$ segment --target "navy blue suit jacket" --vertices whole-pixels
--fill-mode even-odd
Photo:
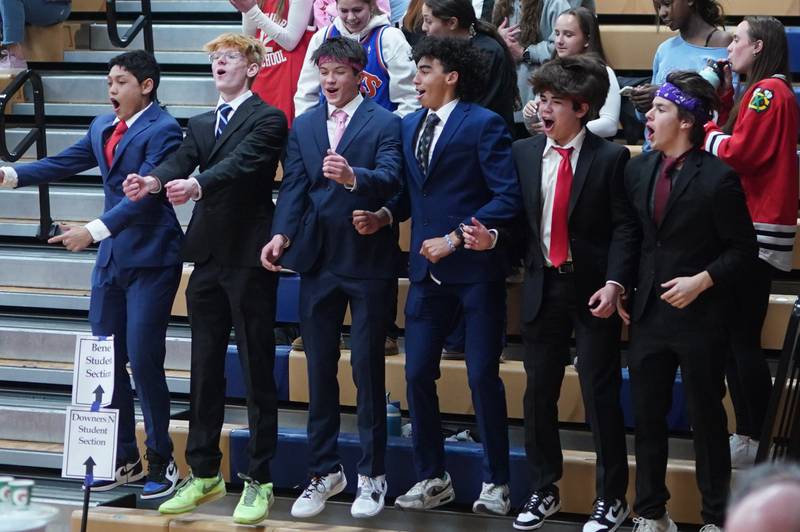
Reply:
[[[511,151],[512,140],[502,117],[476,104],[459,102],[449,117],[435,146],[427,174],[423,174],[415,156],[417,137],[427,115],[427,108],[405,116],[402,123],[403,153],[406,165],[404,191],[388,203],[396,223],[412,217],[409,278],[413,282],[421,281],[431,273],[439,280],[446,283],[471,283],[503,280],[507,273],[507,261],[501,250],[471,251],[460,247],[452,254],[433,265],[419,253],[424,240],[441,237],[455,229],[461,223],[470,224],[473,216],[489,228],[506,225],[521,213],[521,195]]]
[[[67,178],[99,165],[103,182],[105,197],[104,212],[100,218],[112,235],[100,243],[96,264],[102,267],[107,265],[112,255],[119,268],[154,267],[170,266],[181,263],[180,250],[183,234],[173,209],[164,194],[150,195],[138,202],[132,202],[126,198],[122,190],[123,180],[131,173],[146,175],[180,145],[183,136],[180,126],[170,114],[160,108],[156,101],[137,119],[118,144],[110,168],[104,156],[104,142],[113,130],[114,114],[101,115],[93,120],[86,135],[72,146],[57,155],[27,164],[16,166],[20,186],[35,185]]]
[[[322,164],[329,148],[327,128],[327,104],[318,105],[296,118],[290,133],[282,180],[271,234],[283,234],[292,242],[281,259],[280,263],[303,274],[322,267],[344,277],[367,279],[390,279],[397,276],[399,248],[396,237],[388,226],[371,235],[359,235],[352,224],[352,211],[357,210],[377,211],[402,188],[402,161],[399,117],[366,98],[359,106],[349,122],[337,149],[353,168],[356,178],[356,188],[352,192],[322,175]]]

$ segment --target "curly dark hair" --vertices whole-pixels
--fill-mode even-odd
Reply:
[[[706,120],[700,120],[693,114],[678,105],[678,115],[681,119],[693,121],[689,139],[693,146],[701,146],[705,138],[705,125],[712,117],[712,112],[720,108],[720,100],[718,94],[711,84],[704,80],[698,73],[691,71],[672,71],[665,80],[675,86],[686,95],[700,100],[708,115]]]
[[[583,124],[597,117],[601,108],[604,104],[609,90],[609,79],[607,69],[601,59],[595,53],[586,53],[567,57],[558,57],[545,63],[535,71],[531,78],[531,83],[536,93],[540,94],[548,90],[555,95],[572,100],[575,110],[582,103],[588,103],[589,111],[582,119]]]
[[[457,72],[459,75],[456,87],[456,95],[462,100],[474,102],[479,100],[483,95],[487,81],[485,65],[488,61],[483,52],[472,46],[468,40],[450,37],[424,37],[413,47],[412,56],[415,63],[424,57],[438,60],[442,65],[445,72]]]

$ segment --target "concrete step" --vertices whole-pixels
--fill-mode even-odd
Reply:
[[[47,150],[47,155],[54,155],[59,153],[76,142],[86,134],[86,129],[73,128],[63,129],[48,128],[46,136]],[[25,136],[30,129],[24,128],[10,128],[6,130],[6,141],[9,148],[13,149]],[[23,156],[29,159],[36,159],[36,148],[34,144]]]
[[[202,65],[209,66],[208,55],[203,51],[187,52],[163,51],[156,51],[154,55],[159,64],[168,66],[179,65],[201,66]],[[86,50],[64,51],[64,63],[86,64],[103,65],[107,64],[109,60],[119,54],[123,50],[108,50],[104,51]]]
[[[106,108],[99,112],[111,112],[108,100],[108,89],[105,75],[43,73],[42,79],[47,107],[48,116],[51,116],[53,111],[59,109],[53,104],[103,104]],[[172,113],[174,105],[192,107],[196,106],[215,107],[218,97],[212,77],[208,75],[200,76],[162,76],[158,90],[158,97],[161,104],[169,106]],[[25,100],[31,102],[33,98],[31,86],[25,85]],[[16,113],[21,113],[19,105],[25,106],[27,104],[17,104],[14,108]]]
[[[219,35],[226,32],[241,32],[241,24],[212,24],[208,23],[186,24],[171,23],[169,24],[153,24],[153,34],[155,49],[160,52],[201,52],[204,44]],[[103,23],[95,23],[90,25],[90,41],[92,50],[119,50],[109,39],[107,24]],[[140,33],[128,48],[130,49],[143,48],[143,37]],[[130,26],[119,24],[118,29],[122,36]],[[204,52],[205,62],[208,62],[207,56]]]
[[[237,10],[232,6],[228,0],[151,0],[151,11],[154,13],[188,13],[192,14],[203,13],[237,13]],[[141,13],[141,5],[139,0],[117,0],[117,12],[122,13]]]
[[[104,192],[101,186],[76,186],[52,185],[49,191],[51,214],[54,220],[72,222],[87,222],[101,215],[104,210]],[[10,220],[5,223],[20,225],[27,225],[22,222],[38,224],[39,210],[38,204],[39,194],[37,187],[24,187],[19,189],[0,189],[0,212],[3,217],[0,221],[0,235],[10,234],[3,231],[3,219]],[[183,227],[187,227],[194,204],[190,202],[175,209],[179,222]]]

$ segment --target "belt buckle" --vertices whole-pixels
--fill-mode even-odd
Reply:
[[[565,262],[556,268],[557,272],[560,274],[570,274],[574,273],[574,263],[572,262]]]

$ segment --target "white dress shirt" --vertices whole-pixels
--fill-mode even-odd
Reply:
[[[432,156],[434,152],[435,147],[447,121],[460,100],[455,98],[435,111],[429,109],[417,135],[414,153],[417,154],[417,148],[428,118],[431,114],[435,114],[439,117],[440,121],[434,128],[433,136],[428,154],[428,164],[432,160]]]
[[[91,235],[94,242],[99,242],[111,236],[111,233],[101,219],[97,218],[87,223],[85,227]],[[18,175],[16,171],[13,167],[0,167],[5,175],[3,183],[0,183],[0,188],[15,188],[18,183]],[[153,103],[152,102],[128,119],[126,121],[127,128],[130,129],[136,121]],[[111,125],[114,126],[120,121],[119,118],[115,118]]]
[[[583,127],[578,134],[564,146],[559,146],[552,138],[548,137],[542,156],[541,188],[542,216],[540,228],[541,246],[546,265],[552,266],[549,256],[552,217],[558,173],[558,169],[562,159],[561,155],[553,147],[573,148],[570,158],[570,162],[574,176],[577,163],[587,130]],[[567,261],[572,261],[571,250],[568,245],[568,252]]]

